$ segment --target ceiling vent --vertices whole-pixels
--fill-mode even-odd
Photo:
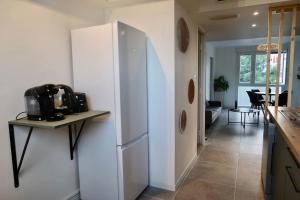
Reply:
[[[236,19],[240,17],[240,15],[238,14],[229,14],[227,15],[219,15],[211,17],[210,16],[210,20],[217,21],[223,20]]]

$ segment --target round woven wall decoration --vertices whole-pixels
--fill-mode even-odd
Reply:
[[[188,99],[190,104],[192,104],[194,100],[195,94],[195,85],[193,79],[190,79],[188,87]]]
[[[185,53],[189,45],[190,35],[188,27],[186,21],[182,18],[180,18],[177,23],[177,37],[179,48],[181,51],[181,52]]]
[[[185,110],[182,110],[180,114],[179,123],[179,128],[181,133],[183,133],[185,131],[187,122],[187,115]]]

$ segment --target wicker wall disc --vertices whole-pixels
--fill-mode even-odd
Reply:
[[[188,87],[188,99],[190,104],[192,104],[194,100],[195,94],[195,85],[193,79],[190,79]]]
[[[180,113],[179,124],[179,128],[181,133],[183,133],[185,131],[187,122],[187,115],[185,110],[184,110]]]
[[[180,50],[181,50],[181,52],[185,53],[187,49],[189,44],[190,36],[189,30],[186,21],[182,18],[180,18],[177,23],[177,38]]]

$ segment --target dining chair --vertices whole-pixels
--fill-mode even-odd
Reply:
[[[255,92],[250,91],[246,91],[248,95],[251,105],[251,109],[252,108],[260,110],[261,109],[264,114],[264,108],[263,106],[265,101],[264,100],[260,100],[257,94],[255,94]]]
[[[284,91],[280,94],[279,93],[278,101],[279,99],[278,104],[278,106],[284,107],[282,106],[287,106],[288,95],[288,91],[286,90]],[[272,105],[275,106],[275,101],[272,101]]]
[[[260,90],[258,89],[254,89],[250,90],[256,95],[258,96],[256,97],[260,100],[264,100],[264,99],[263,95],[259,94],[256,94],[256,92],[260,92]]]

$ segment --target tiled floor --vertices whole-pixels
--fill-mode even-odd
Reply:
[[[138,200],[262,200],[263,196],[261,188],[260,175],[261,155],[263,131],[263,124],[262,119],[259,127],[252,125],[248,125],[244,130],[240,124],[227,125],[227,111],[225,110],[222,115],[210,129],[206,133],[208,137],[207,144],[201,148],[200,154],[197,161],[185,181],[176,192],[166,191],[151,187],[146,190]],[[240,115],[231,112],[232,120],[239,120]],[[246,116],[249,121],[254,120],[253,116]]]

